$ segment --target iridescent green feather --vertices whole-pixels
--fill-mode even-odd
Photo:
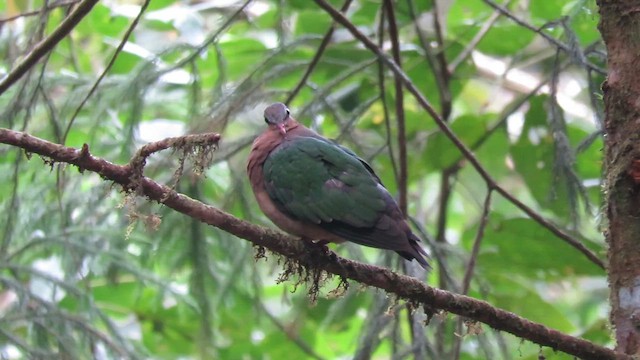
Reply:
[[[300,220],[319,224],[337,221],[358,228],[366,228],[373,227],[386,206],[385,195],[389,195],[379,184],[378,178],[372,174],[362,161],[352,153],[326,140],[310,137],[299,137],[285,141],[269,155],[263,166],[265,183],[268,194],[281,210],[291,216]]]

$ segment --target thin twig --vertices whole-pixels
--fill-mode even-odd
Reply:
[[[380,90],[380,98],[382,103],[385,128],[385,136],[386,144],[391,162],[393,172],[396,183],[399,183],[399,174],[395,156],[394,153],[392,141],[392,134],[390,122],[389,108],[388,108],[385,85],[385,67],[382,60],[378,59],[378,69],[377,73],[379,90]],[[379,23],[378,32],[379,47],[381,47],[384,42],[385,16],[385,7],[382,7]]]
[[[436,54],[436,58],[438,62],[440,70],[440,73],[444,81],[448,86],[450,75],[448,69],[446,57],[444,50],[445,49],[444,38],[442,31],[442,23],[440,17],[440,12],[438,6],[438,1],[434,0],[433,3],[434,8],[433,11],[433,23],[436,35],[436,39],[438,46]],[[447,119],[449,117],[444,115],[443,118]]]
[[[497,10],[517,24],[538,34],[555,46],[571,56],[575,53],[571,46],[564,43],[552,36],[546,33],[540,29],[536,28],[525,21],[517,17],[504,6],[498,4],[492,0],[482,0],[488,5]],[[606,75],[607,71],[592,63],[587,61],[582,53],[583,63],[581,64],[589,69],[597,72],[602,75]]]
[[[13,237],[13,233],[15,224],[15,218],[20,213],[19,209],[20,203],[18,196],[19,193],[18,188],[20,183],[19,178],[21,171],[22,156],[17,153],[13,165],[13,172],[11,180],[12,186],[11,193],[11,197],[7,204],[5,215],[6,217],[2,237],[0,244],[0,256],[5,262],[7,259],[7,252]]]
[[[399,175],[398,179],[399,207],[402,212],[406,217],[407,209],[407,184],[408,178],[406,133],[405,126],[404,102],[402,81],[397,74],[394,74],[395,102],[395,106],[397,129],[399,160]],[[392,52],[395,63],[401,68],[401,59],[398,30],[395,20],[395,12],[392,0],[384,0],[385,12],[389,27],[389,35],[392,46]]]
[[[488,218],[491,205],[491,198],[492,192],[489,188],[483,206],[483,211],[481,216],[478,230],[475,237],[469,261],[466,267],[466,271],[463,280],[461,293],[467,296],[470,285],[471,279],[473,275],[478,254],[479,254],[479,250],[489,218]]]
[[[359,334],[358,346],[353,357],[354,360],[367,360],[372,358],[373,353],[383,338],[380,334],[383,330],[393,318],[393,317],[386,313],[389,306],[389,300],[385,294],[379,291],[373,294],[373,300],[368,309],[366,322],[363,328],[363,332]]]
[[[488,223],[491,204],[492,189],[487,189],[487,194],[485,198],[478,228],[468,263],[467,263],[462,285],[461,295],[467,295],[470,287],[471,279],[473,276],[477,259],[479,252],[480,246],[482,242],[485,230]],[[463,318],[459,317],[456,324],[456,333],[455,342],[453,348],[454,349],[452,358],[455,360],[459,359],[462,340],[463,339],[462,328]]]
[[[223,32],[225,30],[231,25],[238,15],[240,15],[245,9],[253,0],[246,0],[237,10],[232,13],[218,29],[201,44],[197,46],[193,52],[186,57],[177,62],[173,65],[159,72],[159,74],[165,74],[180,68],[190,63],[213,43],[214,43]]]
[[[37,44],[33,49],[0,83],[0,96],[8,89],[39,61],[42,57],[53,49],[88,13],[99,0],[85,0],[80,3],[64,21],[46,38]]]
[[[33,16],[41,14],[44,11],[48,11],[56,8],[61,7],[72,5],[77,3],[81,0],[70,0],[66,1],[61,1],[46,5],[43,9],[26,12],[2,19],[0,19],[0,25],[9,22],[13,21],[20,18]]]
[[[455,175],[460,167],[456,167],[448,169],[444,169],[440,175],[440,180],[439,195],[437,211],[436,235],[435,240],[437,245],[440,247],[447,243],[446,236],[448,210],[453,188],[452,184],[455,180]],[[441,321],[436,324],[437,328],[435,335],[436,339],[435,343],[437,354],[445,354],[445,337],[448,333],[454,336],[451,330],[447,331],[446,327],[449,323],[445,321]],[[440,276],[438,279],[438,286],[443,289],[455,291],[455,286],[447,276]],[[448,268],[447,260],[447,256],[438,256],[436,259],[439,269],[444,268]]]
[[[268,310],[261,300],[255,299],[259,307],[260,311],[262,311],[276,327],[302,351],[311,358],[318,360],[324,360],[325,358],[316,353],[310,345],[306,342],[296,333],[288,329],[286,325],[282,323],[279,319]]]
[[[333,34],[335,30],[335,24],[332,24],[327,32],[323,38],[315,54],[303,76],[295,87],[288,96],[284,104],[290,104],[297,95],[304,85],[306,84],[307,80],[319,62],[319,61],[331,40]],[[353,0],[346,0],[342,7],[340,11],[342,12],[346,12],[351,4]]]
[[[344,16],[324,0],[314,0],[318,5],[327,11],[335,20],[341,24],[348,30],[366,47],[384,61],[387,66],[397,75],[400,77],[406,89],[412,94],[423,109],[429,113],[442,132],[459,150],[480,175],[490,188],[494,190],[517,207],[531,218],[547,229],[556,236],[564,241],[576,249],[588,258],[592,262],[604,270],[605,267],[604,262],[594,253],[578,240],[573,237],[520,201],[499,185],[482,165],[471,151],[455,134],[448,125],[439,115],[433,107],[402,69],[365,35]]]
[[[425,53],[425,57],[436,81],[441,107],[441,115],[443,119],[447,120],[451,112],[451,95],[449,82],[451,75],[447,68],[441,69],[441,64],[446,64],[446,57],[444,53],[444,44],[439,42],[436,51],[438,55],[437,59],[432,47],[426,37],[419,25],[413,0],[407,0],[409,12],[412,19],[419,42]],[[434,27],[439,28],[437,1],[434,1],[434,6],[433,10],[434,16]],[[441,36],[436,40],[443,41]]]
[[[124,35],[118,46],[115,50],[110,60],[105,68],[86,95],[80,103],[71,117],[67,125],[64,133],[62,137],[62,143],[64,144],[69,133],[76,118],[88,100],[97,89],[99,85],[111,68],[127,42],[131,34],[137,25],[148,6],[151,0],[145,0],[138,14],[134,19]]]
[[[442,31],[442,27],[440,17],[440,13],[438,7],[438,1],[434,1],[434,7],[433,11],[434,11],[433,15],[434,27],[436,38],[439,47],[438,52],[439,57],[442,52],[444,41],[444,37]],[[439,64],[445,69],[447,68],[446,63],[446,59],[443,55],[440,59],[441,63]]]
[[[488,19],[484,22],[482,26],[472,39],[467,45],[449,65],[448,69],[449,73],[454,73],[457,68],[461,63],[467,59],[467,58],[477,46],[478,44],[484,37],[492,27],[493,25],[501,15],[500,11],[495,10]]]

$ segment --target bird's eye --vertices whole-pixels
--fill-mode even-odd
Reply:
[[[269,121],[267,117],[264,118],[265,123],[269,124]]]
[[[290,112],[288,108],[286,108],[286,111],[287,117],[290,116]]]

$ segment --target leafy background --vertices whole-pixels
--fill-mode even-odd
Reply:
[[[407,358],[420,352],[429,358],[502,359],[572,358],[473,323],[459,328],[457,317],[440,313],[425,328],[410,326],[425,317],[385,293],[353,284],[344,294],[332,292],[338,283],[328,282],[316,303],[309,302],[304,285],[277,281],[281,266],[275,255],[257,261],[251,244],[119,190],[97,176],[33,157],[30,161],[18,149],[0,147],[0,354],[5,358],[218,358],[222,359],[315,358]],[[144,173],[186,194],[256,223],[272,226],[255,205],[244,171],[251,140],[263,130],[262,111],[270,102],[287,100],[302,78],[332,22],[330,17],[313,1],[118,1],[99,2],[81,23],[43,61],[0,97],[1,125],[76,148],[87,142],[93,154],[121,164],[127,163],[140,145],[166,137],[209,131],[221,132],[222,142],[205,174],[188,171],[178,182],[174,175],[180,155],[169,151],[152,156]],[[507,1],[479,0],[429,1],[397,0],[394,5],[401,46],[402,68],[499,184],[524,203],[604,257],[604,242],[599,230],[601,194],[601,84],[605,62],[593,1]],[[468,294],[547,326],[610,346],[606,273],[498,194],[494,194],[477,257],[471,254],[480,224],[488,186],[414,100],[405,94],[409,212],[434,258],[434,270],[425,276],[429,284],[461,293],[470,258],[476,259]],[[337,140],[369,160],[391,192],[398,194],[398,143],[392,74],[342,28],[338,27],[307,82],[288,104],[296,118],[326,136]],[[57,27],[75,1],[54,2],[9,0],[0,4],[0,74],[7,74],[35,44]],[[347,15],[351,22],[390,52],[389,31],[379,27],[384,16],[380,2],[363,0],[351,3]],[[348,258],[399,268],[396,255],[346,244],[334,248]]]

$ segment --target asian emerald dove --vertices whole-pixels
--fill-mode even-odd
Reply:
[[[299,123],[291,117],[289,109],[283,103],[275,103],[265,108],[264,117],[269,128],[254,140],[248,162],[247,170],[252,188],[261,210],[282,230],[305,239],[339,243],[345,240],[371,247],[395,251],[408,260],[416,259],[422,267],[427,268],[426,253],[419,244],[420,240],[411,230],[397,204],[369,165],[351,151],[323,137]]]

